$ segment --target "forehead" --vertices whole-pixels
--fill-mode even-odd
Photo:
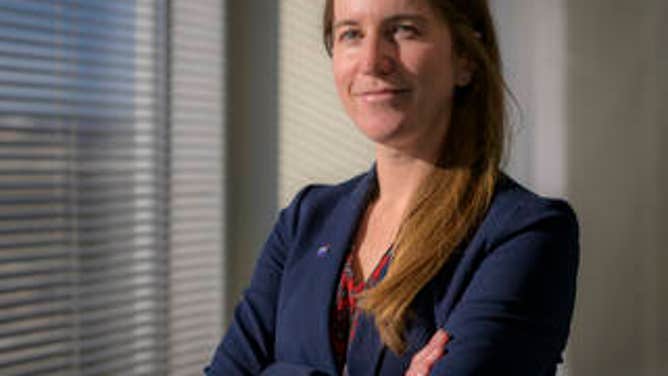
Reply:
[[[341,20],[381,19],[393,16],[399,14],[415,14],[424,16],[426,18],[434,18],[434,11],[428,0],[334,0],[334,21]]]

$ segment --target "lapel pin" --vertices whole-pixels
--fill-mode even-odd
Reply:
[[[317,252],[317,256],[319,257],[323,257],[329,253],[330,249],[330,244],[325,244],[318,248]]]

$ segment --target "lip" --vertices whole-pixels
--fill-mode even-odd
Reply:
[[[392,100],[411,92],[407,89],[383,88],[385,89],[380,89],[364,91],[353,95],[359,98],[364,101],[371,102],[380,102]]]

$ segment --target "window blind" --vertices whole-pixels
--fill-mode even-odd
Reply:
[[[221,128],[222,114],[218,82],[198,91],[200,68],[179,62],[182,38],[177,34],[197,34],[197,22],[181,23],[179,1],[131,0],[109,2],[73,0],[5,0],[0,3],[0,375],[80,374],[84,375],[199,374],[209,351],[203,344],[220,333],[220,256],[222,209]],[[220,62],[221,45],[206,49],[222,40],[216,28],[209,38],[197,38],[202,61]],[[219,2],[191,1],[189,6],[200,14],[221,15]]]
[[[171,375],[200,375],[221,337],[223,322],[223,306],[224,298],[222,245],[225,241],[223,229],[225,208],[223,200],[224,154],[224,114],[223,110],[225,85],[224,68],[224,31],[225,19],[224,2],[217,0],[171,0],[170,25],[170,67],[171,165],[170,183],[171,195],[170,246],[169,367]]]

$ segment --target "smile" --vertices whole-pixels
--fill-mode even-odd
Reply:
[[[380,90],[376,90],[363,92],[353,95],[363,101],[371,103],[375,103],[382,102],[391,101],[410,93],[410,90],[406,89],[384,89]]]

